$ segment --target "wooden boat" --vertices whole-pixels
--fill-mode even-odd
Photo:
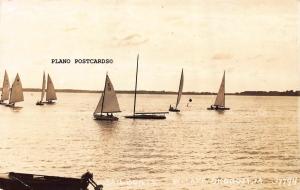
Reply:
[[[15,104],[15,103],[24,101],[23,90],[21,81],[19,76],[18,73],[12,85],[12,87],[10,93],[9,104],[8,104],[5,106],[12,107],[16,107]]]
[[[169,110],[171,112],[180,112],[179,108],[178,110],[178,105],[180,101],[182,95],[183,87],[184,80],[183,69],[182,69],[180,81],[179,86],[177,97],[176,105],[175,108],[170,105]]]
[[[2,87],[2,91],[1,95],[0,104],[6,105],[7,104],[3,101],[9,100],[10,87],[9,78],[7,73],[5,69],[5,71],[4,78]]]
[[[49,104],[53,104],[56,103],[52,100],[57,100],[56,92],[51,78],[49,74],[48,73],[47,82],[47,86],[46,97],[46,101],[45,103]]]
[[[118,120],[118,117],[113,116],[113,113],[120,112],[121,112],[116,94],[108,74],[106,74],[106,76],[104,88],[103,92],[96,108],[93,115],[96,120],[101,120],[114,121]]]
[[[45,93],[46,80],[45,75],[45,71],[43,74],[42,88],[41,97],[40,101],[38,101],[37,100],[36,105],[44,105],[43,101]]]
[[[10,172],[10,173],[0,176],[0,189],[7,190],[87,190],[90,183],[94,188],[96,190],[102,190],[103,186],[102,185],[98,185],[94,182],[93,178],[93,174],[89,172],[83,174],[81,178],[69,178],[65,177],[49,176],[32,174],[20,173]]]
[[[133,115],[125,116],[125,118],[138,119],[166,119],[165,113],[166,114],[169,112],[145,112],[143,113],[136,113]]]
[[[207,108],[207,110],[215,110],[219,111],[230,110],[230,108],[226,108],[225,105],[225,70],[223,76],[222,80],[217,96],[214,104]]]
[[[166,114],[168,114],[168,112],[150,112],[140,113],[136,113],[136,103],[137,87],[138,71],[138,66],[139,56],[138,54],[137,59],[136,74],[135,87],[134,100],[134,104],[133,115],[125,116],[125,118],[134,119],[166,119],[165,113]]]

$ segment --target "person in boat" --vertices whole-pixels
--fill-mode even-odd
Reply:
[[[211,104],[210,108],[213,109],[213,106]]]
[[[217,104],[215,108],[218,109],[219,107]]]

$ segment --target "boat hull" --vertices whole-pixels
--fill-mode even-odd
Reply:
[[[210,108],[212,107],[208,107],[207,110],[212,110],[221,111],[230,110],[230,108],[222,107],[217,107],[219,108],[214,107]]]
[[[37,105],[41,106],[44,105],[44,103],[40,101],[36,102],[36,106]]]
[[[154,115],[142,114],[140,115],[135,115],[125,116],[125,118],[132,119],[166,119],[166,116],[164,115]]]
[[[53,101],[47,101],[43,103],[50,104],[51,105],[57,103]]]
[[[114,116],[108,115],[109,116],[103,115],[94,115],[94,119],[96,120],[111,121],[117,121],[118,119],[119,118]]]
[[[175,109],[170,108],[169,111],[172,112],[180,112],[180,110],[176,109]]]
[[[85,180],[81,179],[73,178],[58,177],[52,176],[47,176],[28,174],[14,173],[10,172],[7,176],[0,176],[0,189],[7,190],[28,190],[32,189],[37,190],[87,190],[87,189],[89,182]]]
[[[6,103],[2,101],[1,103],[0,101],[0,105],[8,105],[8,103]]]
[[[17,106],[14,105],[16,104],[5,104],[6,107],[9,107],[15,109],[21,109],[23,107]]]

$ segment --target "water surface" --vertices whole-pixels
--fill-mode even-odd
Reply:
[[[223,113],[205,110],[214,100],[215,96],[182,96],[181,113],[170,113],[165,120],[154,121],[148,120],[130,120],[122,117],[132,113],[133,95],[118,94],[122,113],[118,114],[120,120],[114,123],[94,121],[92,115],[100,96],[96,94],[86,94],[58,93],[59,102],[55,105],[35,106],[36,100],[41,96],[37,93],[25,93],[25,102],[20,103],[22,110],[14,110],[0,105],[0,172],[16,171],[21,172],[78,177],[87,170],[92,171],[97,182],[102,183],[107,190],[128,189],[240,189],[300,189],[299,114],[297,110],[299,98],[295,97],[262,97],[240,96],[227,96],[226,103],[232,109]],[[175,95],[138,95],[137,105],[137,111],[164,111],[177,100]],[[187,102],[192,97],[193,101],[187,108]],[[282,184],[284,179],[290,179],[289,183]]]

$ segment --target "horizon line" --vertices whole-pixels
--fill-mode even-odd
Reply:
[[[231,95],[241,95],[249,93],[254,93],[259,94],[263,93],[264,94],[273,94],[271,93],[284,94],[293,93],[299,96],[300,94],[300,90],[292,90],[278,91],[274,90],[270,91],[254,90],[245,90],[247,91],[233,92],[228,92],[224,94]],[[56,92],[75,93],[100,93],[104,91],[102,90],[94,90],[76,89],[56,89],[55,88]],[[176,91],[156,90],[137,90],[137,93],[150,94],[178,94],[178,92]],[[181,94],[188,95],[216,95],[217,93],[218,92],[214,92],[202,91],[201,92],[195,91],[186,91]],[[26,92],[40,92],[42,88],[24,88],[22,89]],[[118,93],[126,94],[130,94],[134,93],[134,90],[114,90]],[[1,91],[3,89],[1,88],[0,88]]]

